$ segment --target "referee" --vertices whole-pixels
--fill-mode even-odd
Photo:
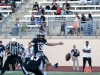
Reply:
[[[11,61],[15,58],[17,58],[19,61],[22,68],[22,70],[25,75],[29,75],[25,68],[24,69],[23,63],[21,59],[21,54],[24,50],[24,48],[21,44],[16,41],[16,38],[12,38],[12,40],[6,45],[6,49],[5,50],[7,53],[7,58],[1,71],[1,74],[0,75],[4,75],[4,73],[7,69],[7,68],[9,65],[10,61]],[[22,49],[22,52],[19,51],[19,49]]]
[[[3,55],[5,48],[3,44],[2,46],[2,41],[0,41],[0,71],[2,69],[3,63]]]
[[[91,47],[89,45],[89,41],[86,41],[86,44],[83,48],[83,54],[84,52],[83,59],[83,73],[85,68],[86,62],[87,60],[88,62],[88,63],[92,70],[91,60],[91,56],[90,55],[91,51]]]

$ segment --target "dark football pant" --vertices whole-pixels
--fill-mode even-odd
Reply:
[[[86,63],[87,60],[89,65],[92,69],[91,61],[91,57],[88,58],[84,57],[83,58],[83,71],[84,71]]]
[[[15,70],[16,58],[13,58],[12,61],[9,62],[10,65],[12,65],[13,72]],[[9,72],[10,68],[9,65],[7,69]]]
[[[42,75],[44,74],[40,71],[38,66],[36,62],[32,61],[31,62],[30,60],[28,64],[24,63],[24,65],[27,71],[34,73],[36,74],[34,75]]]
[[[11,61],[15,58],[17,58],[18,59],[21,66],[22,70],[24,74],[28,74],[28,73],[23,65],[22,66],[23,63],[20,56],[10,55],[12,56],[8,56],[6,60],[2,69],[1,73],[4,73],[7,69],[9,65],[10,61]]]
[[[3,57],[0,57],[0,71],[2,69],[3,63]]]

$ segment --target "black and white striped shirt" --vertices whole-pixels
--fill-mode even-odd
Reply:
[[[12,44],[12,42],[10,42],[6,45],[6,49],[8,49],[12,55],[16,55],[20,53],[20,49],[24,49],[24,47],[19,43],[17,41],[15,45]]]

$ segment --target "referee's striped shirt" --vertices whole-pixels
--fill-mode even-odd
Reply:
[[[16,55],[20,53],[20,49],[24,49],[24,47],[19,43],[17,41],[15,45],[12,44],[12,42],[10,42],[6,45],[6,49],[8,49],[12,55]]]

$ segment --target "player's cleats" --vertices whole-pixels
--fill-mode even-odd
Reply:
[[[57,63],[53,66],[56,68],[58,68],[58,63]]]

